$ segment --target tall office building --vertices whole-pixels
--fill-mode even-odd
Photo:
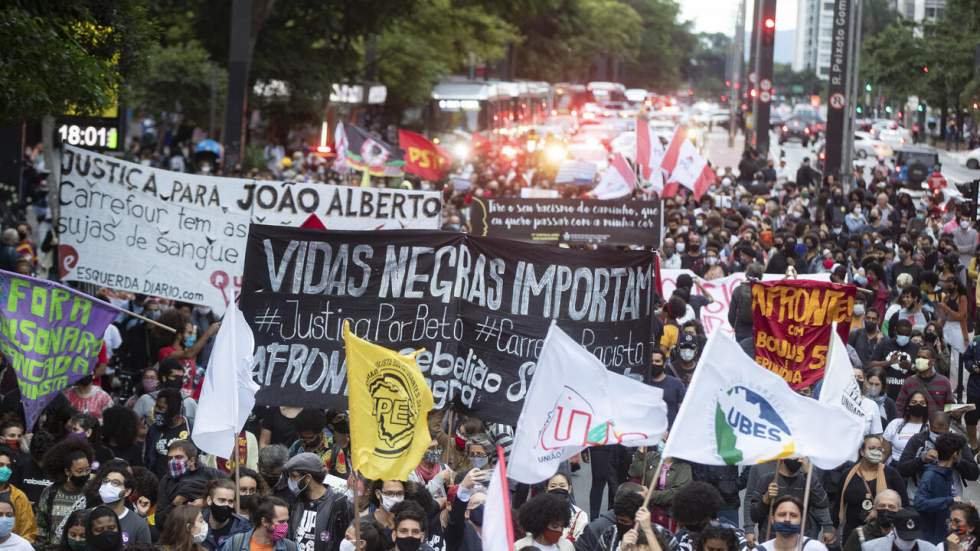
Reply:
[[[834,0],[798,0],[798,4],[795,54],[792,66],[794,71],[815,71],[821,79],[828,79],[831,54],[831,40],[833,29],[833,13],[835,4]],[[903,18],[917,22],[940,17],[945,7],[945,0],[891,0],[891,8]]]

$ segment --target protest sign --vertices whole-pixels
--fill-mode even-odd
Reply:
[[[484,199],[476,198],[471,207],[471,228],[474,235],[494,237],[539,243],[595,244],[612,245],[634,245],[660,248],[662,217],[660,200],[629,201],[614,201],[563,199],[530,199],[520,198],[498,199]]]
[[[733,293],[736,287],[746,280],[744,272],[737,272],[725,277],[711,280],[699,280],[706,293],[711,297],[712,302],[700,309],[700,319],[706,334],[711,334],[716,331],[721,331],[727,335],[734,337],[734,330],[728,321],[728,313]],[[678,276],[685,273],[695,278],[696,274],[690,270],[680,269],[662,269],[661,274],[664,293],[666,298],[670,297],[676,288],[676,281]],[[829,273],[821,274],[798,274],[798,279],[817,281],[829,281]],[[777,281],[786,277],[775,274],[764,274],[763,281]],[[695,295],[702,294],[696,286],[691,292]]]
[[[43,409],[57,394],[94,370],[102,345],[103,334],[118,312],[111,305],[50,281],[41,280],[0,270],[0,349],[16,374],[29,431]]]
[[[388,229],[435,229],[440,226],[441,198],[440,193],[200,176],[155,169],[67,146],[62,159],[62,179],[59,191],[60,217],[56,223],[59,236],[59,270],[62,280],[85,282],[112,288],[210,306],[219,315],[240,288],[246,238],[249,222],[297,226],[314,213],[329,229],[365,230]]]
[[[646,251],[577,251],[446,232],[324,232],[253,224],[250,231],[240,307],[255,332],[256,350],[252,375],[260,385],[257,404],[328,408],[346,408],[347,381],[342,329],[345,320],[357,336],[405,355],[424,347],[415,359],[431,387],[437,410],[454,403],[482,419],[515,424],[540,350],[552,319],[613,372],[642,375],[649,362],[653,255]]]
[[[856,290],[855,286],[791,279],[779,281],[753,283],[752,287],[753,321],[755,336],[755,359],[757,363],[778,374],[795,390],[811,386],[823,377],[833,323],[838,322],[838,334],[846,345]]]

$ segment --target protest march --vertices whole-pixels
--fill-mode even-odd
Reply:
[[[804,164],[793,178],[747,147],[736,172],[711,166],[680,124],[670,140],[655,135],[641,116],[632,147],[603,166],[566,165],[549,175],[533,158],[502,164],[494,142],[451,175],[453,158],[423,135],[401,130],[398,147],[353,124],[338,125],[339,152],[328,179],[315,176],[321,161],[298,152],[290,169],[250,175],[177,171],[65,144],[52,204],[4,230],[0,261],[0,525],[38,550],[99,549],[374,551],[747,551],[836,550],[975,551],[980,542],[980,516],[970,499],[979,478],[980,356],[974,336],[980,252],[972,205],[932,195],[913,200],[886,165],[844,192]]]

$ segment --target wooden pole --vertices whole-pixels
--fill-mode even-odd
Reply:
[[[135,313],[118,307],[114,307],[118,310],[131,316],[150,324],[168,331],[172,333],[176,333],[175,329],[160,323],[154,320]]]
[[[647,489],[646,494],[644,498],[643,507],[647,508],[651,498],[652,492],[661,474],[664,464],[666,458],[662,456],[661,457],[656,470],[654,476],[651,481],[650,487]]]
[[[804,493],[802,516],[801,520],[800,531],[796,548],[800,551],[802,548],[807,517],[808,503],[810,495],[810,487],[813,468],[813,464],[808,459],[808,467]]]
[[[360,477],[356,469],[353,473],[353,479],[354,483],[352,488],[354,515],[354,523],[353,523],[355,535],[355,549],[360,549],[361,534],[360,529],[360,512],[358,488],[360,484]]]
[[[765,541],[767,541],[771,538],[772,522],[772,518],[774,506],[775,498],[771,498],[769,505],[769,512],[767,522],[767,531]],[[772,483],[776,483],[778,479],[779,475],[779,469],[782,463],[781,459],[777,460],[776,470],[773,478]],[[766,491],[768,495],[768,487]]]

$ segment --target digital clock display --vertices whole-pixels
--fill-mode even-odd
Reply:
[[[122,137],[118,118],[93,118],[68,117],[58,120],[57,136],[63,143],[95,150],[112,151],[122,151]]]

